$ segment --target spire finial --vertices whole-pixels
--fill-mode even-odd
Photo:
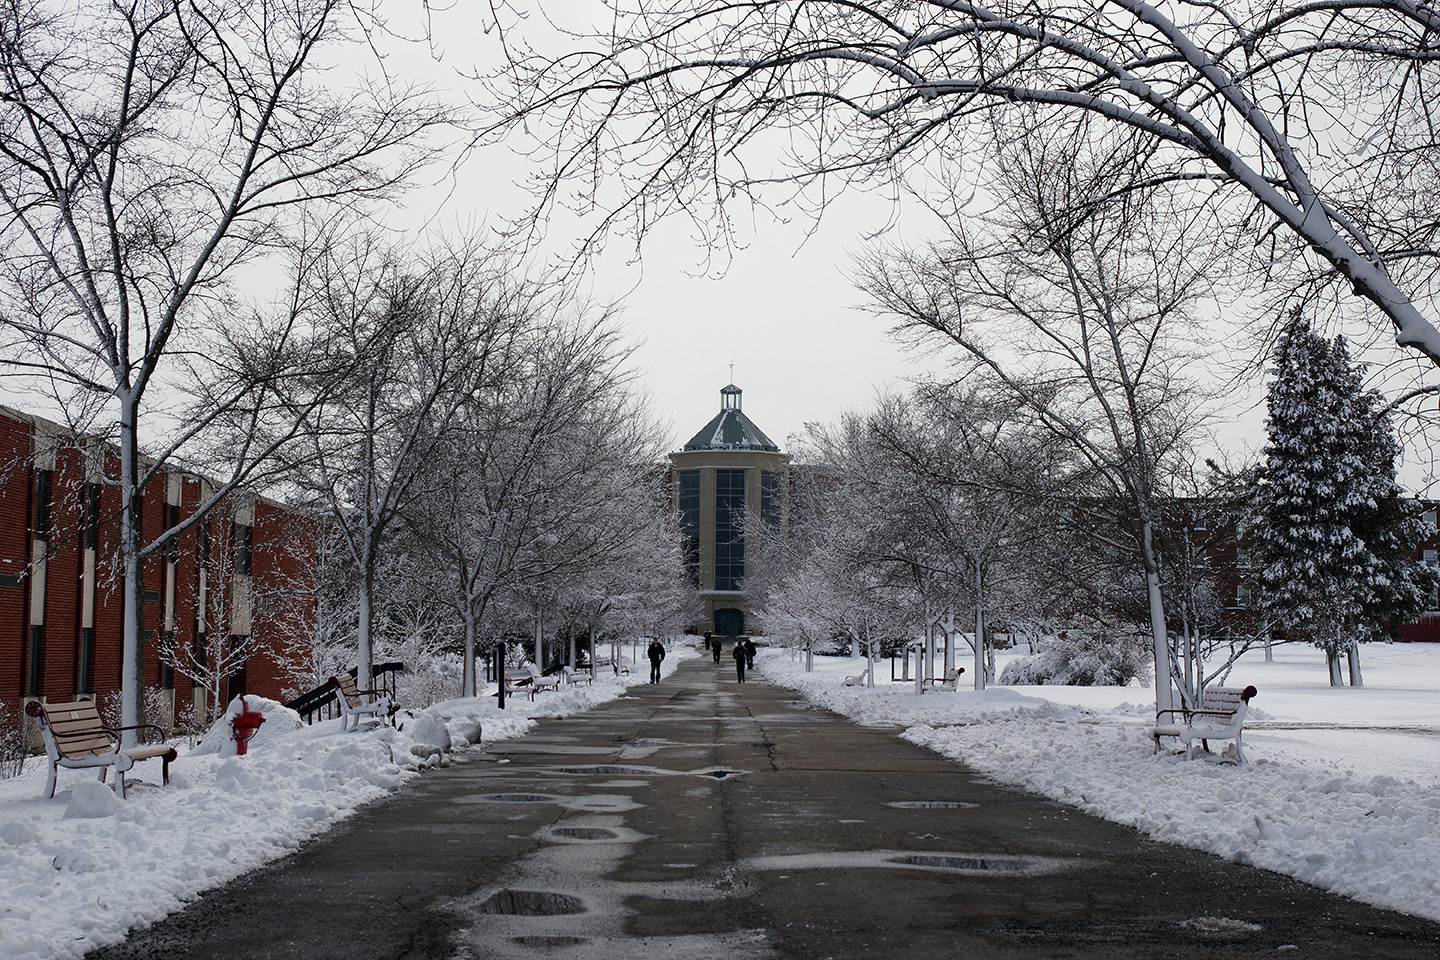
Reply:
[[[730,362],[729,367],[730,373],[729,382],[733,384],[734,382],[734,362]]]

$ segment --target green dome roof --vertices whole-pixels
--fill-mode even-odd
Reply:
[[[722,410],[683,447],[685,451],[706,450],[759,450],[779,453],[779,447],[764,434],[741,410],[741,389],[731,383],[721,390]]]

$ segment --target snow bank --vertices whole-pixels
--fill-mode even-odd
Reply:
[[[769,652],[758,663],[770,679],[801,691],[809,700],[864,723],[906,726],[901,736],[994,778],[1140,830],[1153,837],[1295,877],[1319,887],[1377,905],[1440,920],[1440,747],[1430,746],[1440,725],[1440,699],[1431,694],[1430,711],[1410,718],[1418,734],[1401,749],[1425,751],[1410,769],[1429,772],[1417,779],[1367,771],[1365,762],[1345,756],[1353,748],[1343,742],[1367,718],[1386,711],[1369,706],[1390,696],[1409,697],[1417,686],[1440,689],[1440,652],[1408,648],[1395,650],[1405,663],[1395,665],[1405,684],[1388,690],[1379,653],[1368,653],[1370,688],[1330,690],[1321,665],[1310,675],[1315,715],[1282,717],[1267,712],[1256,718],[1303,731],[1305,741],[1285,741],[1276,733],[1274,756],[1266,756],[1271,737],[1259,729],[1246,731],[1247,767],[1224,766],[1155,753],[1148,733],[1154,704],[1133,704],[1136,688],[1045,688],[1047,698],[1064,689],[1091,705],[1054,703],[1007,688],[915,695],[913,684],[885,683],[872,689],[839,686],[848,661],[833,661],[808,675],[782,653]],[[1358,749],[1374,752],[1376,741],[1401,734],[1371,731]],[[1417,677],[1414,659],[1426,653],[1430,674]],[[1293,694],[1279,699],[1293,710],[1305,701]],[[1301,683],[1288,673],[1282,682],[1292,691]]]
[[[305,726],[294,712],[275,702],[247,695],[246,705],[267,717],[243,757],[236,755],[228,719],[241,708],[235,700],[198,747],[171,763],[172,784],[161,789],[159,761],[142,761],[130,772],[128,800],[120,801],[87,770],[61,770],[56,799],[40,800],[45,778],[45,758],[33,758],[21,776],[0,783],[0,956],[9,960],[64,960],[124,938],[129,929],[157,921],[195,896],[288,853],[431,766],[448,763],[451,750],[462,751],[482,742],[520,737],[541,717],[575,714],[623,694],[628,682],[641,682],[644,671],[636,670],[629,678],[601,677],[591,686],[572,686],[530,701],[510,699],[502,712],[491,697],[451,700],[419,711],[401,711],[398,727],[368,725],[358,731],[341,732],[338,719]],[[666,662],[668,673],[686,653],[677,649]]]

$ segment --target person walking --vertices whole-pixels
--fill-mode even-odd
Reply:
[[[737,639],[732,654],[736,664],[737,677],[737,681],[742,683],[745,682],[746,666],[747,662],[745,644]]]
[[[746,654],[746,666],[748,670],[753,670],[754,666],[754,660],[756,653],[756,646],[752,638],[746,637],[742,642],[745,648]]]
[[[661,678],[661,664],[666,655],[666,650],[659,638],[654,637],[646,650],[651,663],[650,683],[659,683]]]
[[[721,643],[719,638],[713,638],[708,631],[704,635],[707,645],[711,649],[713,656],[713,661],[717,666],[721,661]]]

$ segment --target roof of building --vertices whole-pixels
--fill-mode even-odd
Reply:
[[[741,410],[741,389],[730,383],[721,390],[721,411],[684,446],[685,451],[704,450],[755,450],[778,452],[780,448],[763,433]]]

